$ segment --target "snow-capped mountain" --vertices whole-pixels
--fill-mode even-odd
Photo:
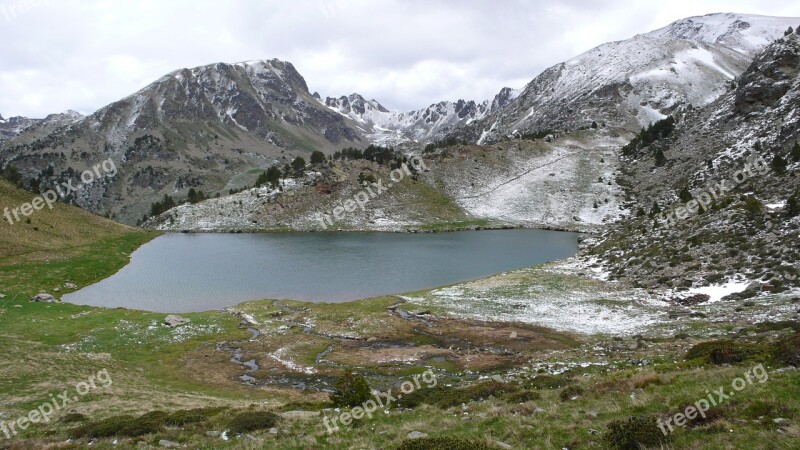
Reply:
[[[679,112],[672,132],[628,154],[622,162],[626,168],[622,177],[634,202],[632,208],[653,214],[632,217],[614,226],[604,238],[611,246],[598,245],[593,252],[604,260],[613,277],[629,279],[648,287],[673,287],[696,293],[709,284],[761,281],[777,293],[789,286],[800,286],[797,243],[800,238],[800,177],[796,176],[800,168],[800,34],[793,33],[777,40],[764,49],[723,95],[705,107]],[[693,211],[686,193],[704,206]],[[685,217],[679,213],[681,209],[690,211]],[[657,203],[661,212],[654,212]]]
[[[786,18],[731,14],[712,14],[679,20],[663,28],[622,41],[606,43],[565,62],[552,66],[531,81],[514,100],[505,107],[454,133],[468,140],[487,142],[517,133],[569,129],[589,126],[593,121],[632,131],[664,117],[682,105],[704,106],[726,91],[727,84],[746,69],[757,52],[782,35],[788,27],[800,25],[800,18]]]
[[[0,140],[11,138],[27,130],[32,127],[37,126],[49,129],[63,125],[70,124],[83,118],[85,116],[75,111],[69,110],[65,112],[49,115],[43,119],[30,118],[19,116],[11,117],[5,120],[0,114]]]
[[[273,59],[230,64],[220,63],[175,71],[165,75],[134,94],[106,106],[81,120],[64,122],[55,128],[27,125],[0,146],[0,167],[12,163],[26,179],[37,178],[47,166],[53,169],[54,178],[66,177],[86,164],[112,158],[118,162],[119,172],[112,186],[91,185],[97,192],[80,191],[86,198],[75,199],[79,205],[96,212],[111,212],[127,223],[135,223],[153,202],[167,194],[181,198],[191,188],[224,192],[241,186],[242,181],[229,182],[238,175],[254,167],[283,166],[297,155],[307,156],[314,149],[329,153],[351,145],[364,146],[368,144],[355,123],[321,104],[309,92],[305,81],[291,63]]]
[[[439,140],[459,128],[470,124],[504,108],[508,103],[519,95],[519,91],[504,87],[493,99],[480,102],[460,100],[455,102],[443,101],[419,110],[408,112],[398,112],[390,111],[375,100],[367,100],[357,93],[337,98],[328,97],[324,102],[326,106],[360,124],[367,133],[367,137],[374,142],[384,145],[396,145],[407,142],[426,143]]]

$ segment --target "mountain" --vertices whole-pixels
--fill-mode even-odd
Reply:
[[[726,86],[747,68],[757,52],[782,35],[787,28],[800,23],[800,18],[786,18],[731,14],[712,14],[679,20],[661,29],[635,36],[631,39],[603,44],[576,57],[547,69],[535,78],[506,106],[454,132],[453,136],[472,142],[492,142],[514,134],[556,130],[575,129],[603,122],[612,127],[633,131],[662,118],[684,105],[704,106],[725,92]]]
[[[653,289],[674,289],[683,295],[740,291],[751,285],[747,295],[754,295],[763,289],[779,292],[800,283],[800,253],[796,244],[800,239],[800,106],[800,35],[794,33],[777,40],[764,49],[723,95],[705,107],[678,111],[674,128],[625,148],[619,183],[627,188],[632,210],[640,213],[614,225],[590,246],[590,253],[599,259],[611,277]]]
[[[220,193],[240,187],[251,169],[287,163],[297,155],[307,155],[313,150],[333,151],[347,146],[364,146],[367,142],[355,124],[321,104],[309,92],[305,81],[290,63],[273,59],[232,64],[221,63],[173,71],[130,96],[111,104],[76,122],[62,123],[55,129],[32,126],[36,123],[20,122],[14,130],[17,135],[0,146],[0,162],[3,166],[12,165],[28,180],[42,178],[45,171],[54,173],[39,181],[44,187],[66,181],[75,171],[80,172],[108,158],[116,161],[119,171],[113,182],[91,188],[97,192],[72,199],[79,205],[93,211],[111,215],[127,223],[134,223],[148,211],[151,204],[166,195],[181,197],[191,188]]]
[[[419,110],[408,112],[394,112],[387,109],[375,100],[367,100],[357,93],[337,98],[328,97],[324,102],[326,106],[362,125],[367,132],[367,137],[374,142],[383,145],[397,145],[409,142],[424,144],[441,140],[450,133],[500,110],[510,103],[520,92],[509,88],[503,88],[493,99],[477,103],[473,100],[443,101]]]
[[[62,125],[66,125],[79,120],[84,117],[81,113],[69,110],[63,113],[51,114],[43,119],[36,119],[19,116],[11,117],[5,120],[0,114],[0,140],[9,139],[14,137],[34,126],[38,125],[42,128],[49,130]]]
[[[119,173],[114,179],[91,185],[70,200],[87,209],[133,224],[150,212],[150,205],[168,195],[183,201],[191,188],[212,195],[224,195],[253,185],[258,175],[274,164],[282,169],[298,155],[307,157],[315,149],[330,154],[345,147],[363,148],[372,143],[396,146],[407,152],[419,152],[425,143],[440,141],[484,144],[477,149],[458,147],[428,155],[445,161],[447,176],[428,187],[462,209],[456,216],[562,228],[592,226],[616,220],[626,210],[614,181],[620,158],[614,153],[641,127],[692,106],[700,108],[716,100],[746,70],[756,55],[799,19],[725,14],[683,19],[658,30],[602,45],[542,72],[520,91],[504,88],[490,101],[444,101],[416,111],[394,112],[358,94],[324,99],[312,92],[291,63],[275,60],[230,64],[220,63],[172,72],[134,94],[101,109],[86,118],[52,128],[28,126],[11,139],[0,142],[0,166],[16,168],[27,182],[46,188],[63,182],[109,157],[118,163]],[[546,138],[535,145],[491,147],[506,138]],[[322,191],[329,192],[337,185],[342,174],[334,174]],[[506,159],[481,160],[492,151],[508,154]],[[359,223],[372,224],[367,217]]]

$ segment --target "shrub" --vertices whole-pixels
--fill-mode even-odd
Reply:
[[[448,408],[472,401],[483,399],[501,394],[508,394],[516,391],[518,388],[513,385],[492,381],[488,381],[461,388],[457,388],[444,386],[418,390],[402,397],[397,403],[398,406],[412,408],[418,406],[423,403],[441,408]]]
[[[559,396],[562,401],[567,401],[575,397],[583,395],[584,391],[580,386],[572,385],[574,386],[569,386],[565,388],[560,392]]]
[[[61,418],[60,421],[62,423],[71,423],[84,422],[88,420],[87,417],[82,414],[78,413],[70,413]]]
[[[279,421],[279,416],[270,412],[244,412],[235,416],[230,420],[229,425],[230,431],[238,434],[250,432],[258,430],[267,429],[275,427]]]
[[[471,441],[458,438],[446,437],[436,437],[432,438],[425,438],[409,440],[405,440],[396,450],[490,450],[490,447],[481,442]]]
[[[331,399],[335,407],[353,407],[361,405],[372,397],[370,388],[365,378],[361,375],[348,372],[338,379],[335,385],[335,391],[331,395]]]
[[[656,447],[669,442],[669,436],[665,436],[657,425],[657,418],[652,416],[635,416],[627,419],[616,420],[609,423],[607,432],[604,438],[610,447],[621,450],[638,450],[642,447]]]
[[[224,408],[201,408],[203,409],[180,410],[168,415],[163,422],[168,426],[173,426],[178,427],[191,424],[203,422],[222,411]]]
[[[772,355],[775,360],[781,363],[797,367],[800,366],[800,333],[796,333],[780,340],[773,345],[772,350]]]
[[[116,416],[96,422],[92,422],[70,431],[69,436],[73,438],[103,438],[116,436],[135,437],[156,433],[162,430],[164,421],[167,416],[166,412],[156,411],[144,415],[138,418],[130,416]]]
[[[506,400],[510,403],[523,403],[536,400],[540,400],[542,397],[540,393],[535,391],[526,390],[513,393],[506,396]]]
[[[762,348],[751,344],[743,344],[727,340],[725,341],[714,341],[699,343],[694,346],[686,353],[686,360],[698,360],[718,365],[739,363],[751,357],[762,355]]]

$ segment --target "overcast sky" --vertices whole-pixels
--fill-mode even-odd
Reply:
[[[396,110],[417,109],[441,100],[492,98],[504,85],[519,89],[544,69],[607,41],[623,39],[658,28],[683,17],[716,12],[733,12],[800,17],[797,0],[720,1],[673,0],[661,2],[621,0],[617,1],[430,0],[385,1],[379,0],[284,0],[280,1],[170,0],[140,1],[108,0],[0,0],[0,114],[6,117],[17,115],[37,117],[70,109],[86,114],[132,93],[172,70],[212,63],[277,58],[292,62],[305,78],[311,91],[317,91],[324,97],[358,92]]]

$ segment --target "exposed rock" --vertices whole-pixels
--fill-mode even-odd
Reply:
[[[162,447],[169,448],[176,448],[181,447],[181,444],[176,442],[171,441],[164,439],[163,439],[159,441],[159,445]]]
[[[680,298],[682,297],[677,297],[673,299],[674,303],[684,306],[691,306],[706,302],[710,300],[710,296],[706,294],[695,294],[688,297]]]
[[[73,289],[77,288],[77,285],[73,283],[69,282],[64,283],[64,285],[65,289]]]
[[[168,315],[164,320],[164,324],[168,326],[173,328],[190,323],[191,321],[190,319],[181,317],[176,315]]]
[[[55,297],[49,294],[45,293],[40,293],[32,297],[30,301],[35,302],[43,302],[48,303],[56,301]]]
[[[513,447],[510,445],[504,442],[500,441],[496,441],[495,444],[496,445],[501,448],[507,450],[511,450]]]
[[[416,439],[427,438],[428,434],[417,431],[412,431],[407,435],[407,439],[411,440]]]

